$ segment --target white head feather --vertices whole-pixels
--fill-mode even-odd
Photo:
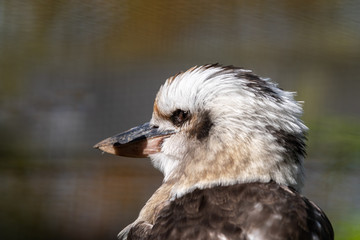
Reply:
[[[305,151],[305,135],[307,128],[300,119],[302,112],[301,105],[293,99],[293,93],[287,92],[280,89],[268,79],[259,78],[250,71],[229,66],[225,67],[218,65],[207,65],[195,67],[168,79],[158,92],[155,102],[151,124],[155,125],[164,130],[176,130],[175,134],[163,141],[161,152],[150,156],[155,166],[164,173],[164,181],[175,181],[172,191],[173,197],[180,196],[196,188],[202,188],[217,185],[227,185],[236,183],[257,181],[264,182],[272,180],[280,184],[291,186],[299,191],[303,181],[303,169],[302,164]],[[187,114],[185,120],[182,114],[182,123],[174,124],[174,115],[180,112]]]

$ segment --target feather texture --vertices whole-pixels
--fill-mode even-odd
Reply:
[[[160,211],[153,227],[150,228],[142,223],[138,224],[130,231],[128,239],[145,239],[154,240],[171,239],[175,240],[186,239],[190,240],[201,239],[213,240],[218,239],[255,239],[260,240],[291,239],[295,240],[310,239],[333,239],[333,230],[329,221],[321,209],[294,190],[277,184],[273,181],[269,183],[254,183],[240,184],[202,189],[197,189],[171,202]]]

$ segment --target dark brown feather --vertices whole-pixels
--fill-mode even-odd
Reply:
[[[229,186],[220,186],[201,190],[197,189],[171,202],[161,210],[152,229],[140,230],[141,226],[136,226],[129,234],[128,239],[190,239],[219,239],[220,235],[228,239],[249,239],[252,235],[256,239],[317,239],[321,240],[334,238],[332,226],[322,210],[313,203],[293,190],[279,185],[274,182],[267,183],[248,183]],[[145,233],[140,238],[138,234],[131,234],[141,232]]]

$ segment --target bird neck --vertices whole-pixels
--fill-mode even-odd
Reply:
[[[166,182],[165,182],[158,188],[147,202],[140,212],[139,216],[136,222],[143,221],[152,224],[154,224],[156,217],[161,209],[167,204],[171,197],[171,191],[174,185],[174,181],[170,180]]]
[[[302,161],[297,162],[290,159],[280,151],[269,151],[269,146],[262,142],[255,142],[248,144],[244,143],[240,144],[238,140],[232,146],[228,144],[222,148],[209,148],[205,151],[196,151],[188,153],[185,159],[182,161],[174,174],[173,180],[174,184],[171,190],[171,198],[174,199],[192,191],[197,188],[202,189],[217,186],[227,186],[240,183],[259,182],[265,183],[272,180],[280,185],[290,186],[299,191],[301,187],[303,174],[302,165]],[[257,141],[255,139],[247,141]],[[247,146],[256,146],[251,148]]]

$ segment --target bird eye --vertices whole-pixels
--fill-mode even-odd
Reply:
[[[184,111],[180,109],[176,109],[178,110],[175,110],[170,118],[173,124],[177,126],[181,126],[184,123],[189,119],[190,115],[188,111]]]

